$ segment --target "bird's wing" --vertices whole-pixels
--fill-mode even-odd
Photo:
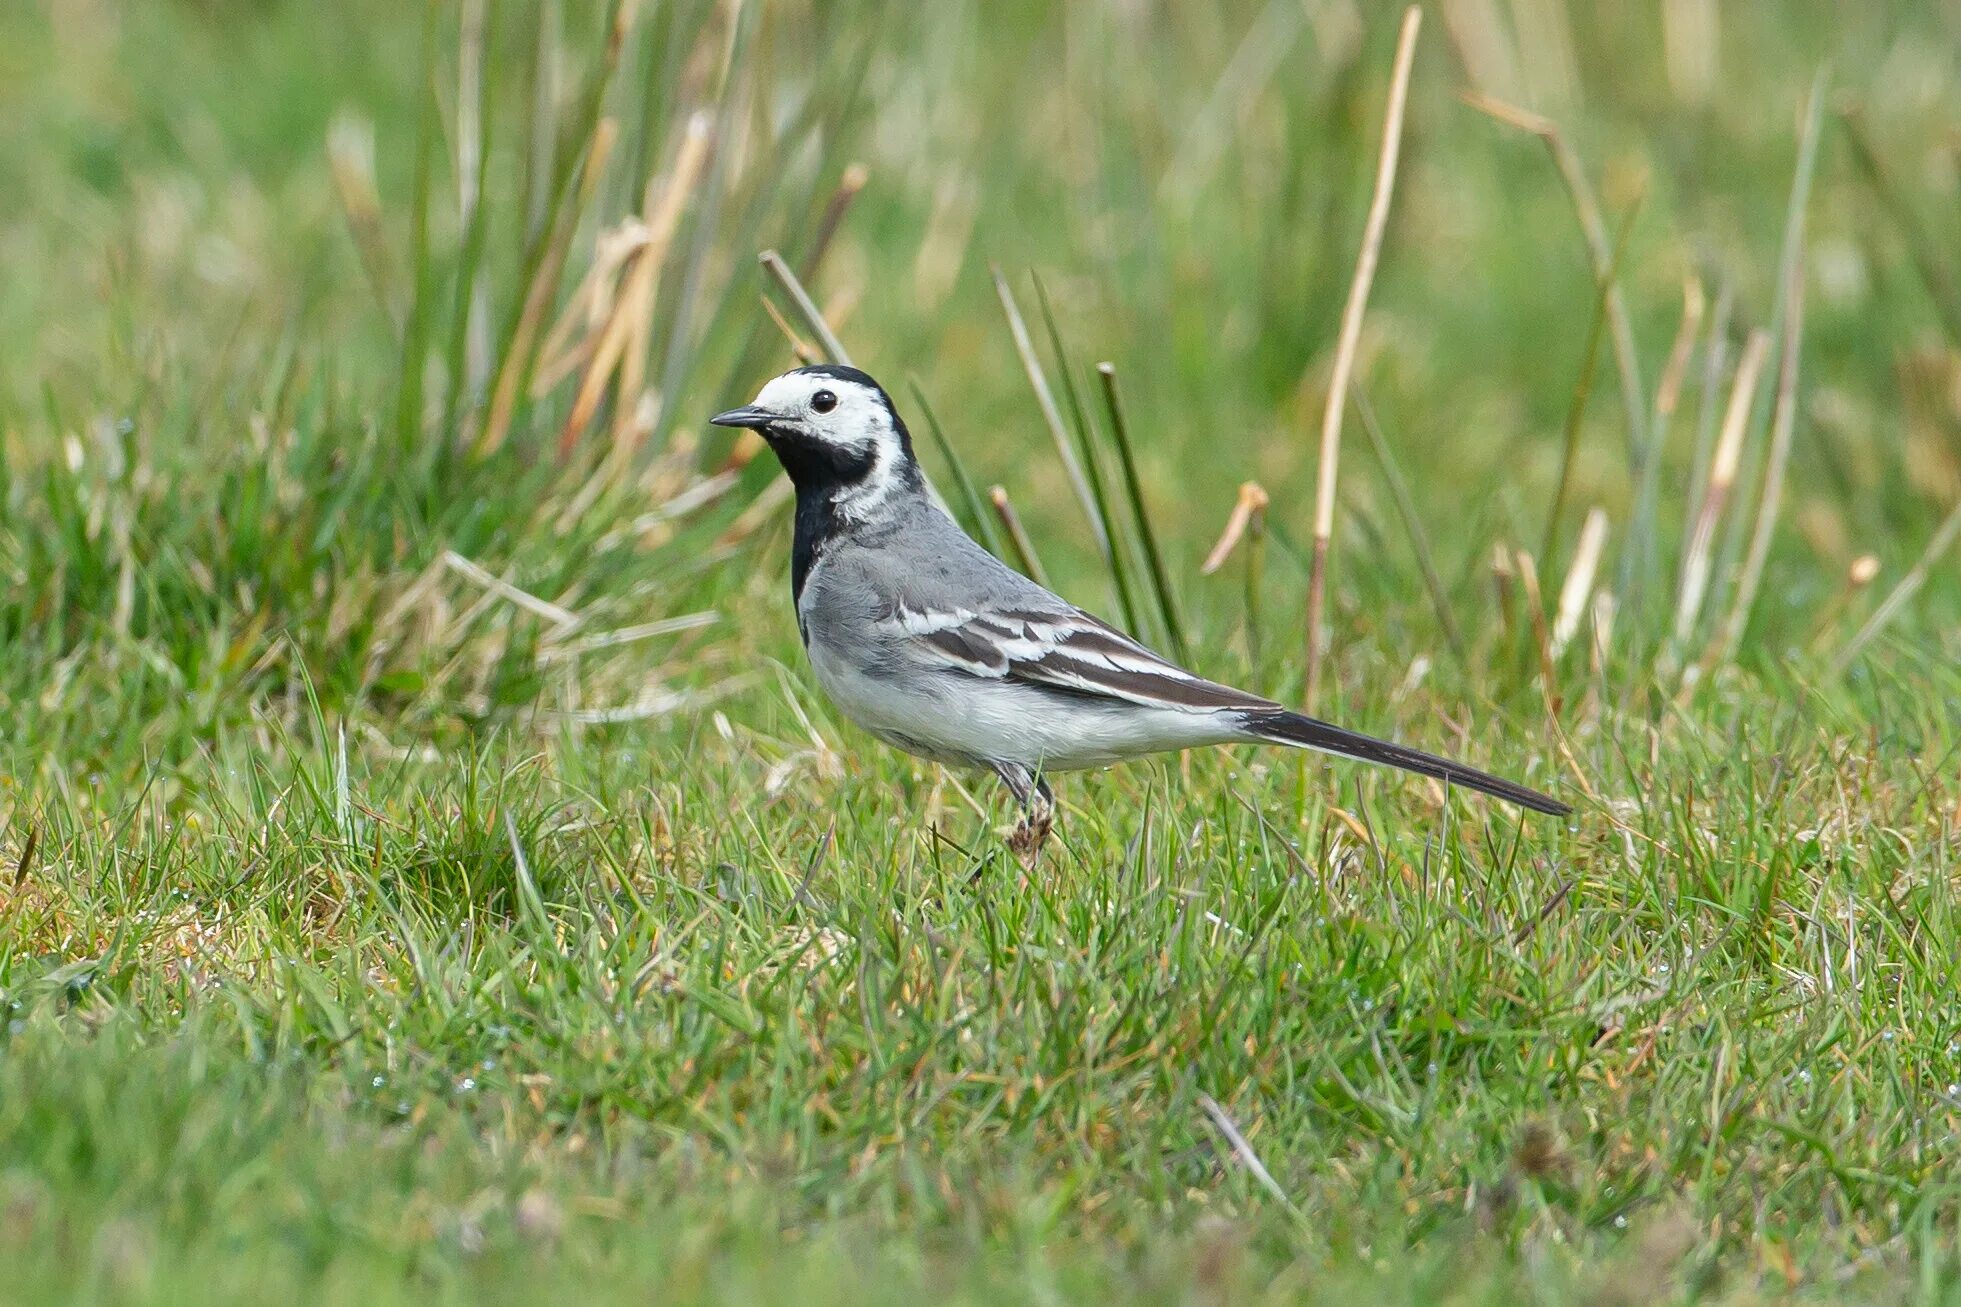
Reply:
[[[1273,701],[1199,678],[1080,609],[1016,607],[917,609],[900,605],[882,623],[916,659],[943,672],[1021,683],[1050,690],[1150,707],[1189,711],[1252,710],[1274,708]]]

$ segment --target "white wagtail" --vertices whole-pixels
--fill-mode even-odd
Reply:
[[[714,424],[755,429],[773,450],[797,492],[790,580],[800,632],[819,684],[845,715],[874,735],[907,752],[940,762],[995,771],[1022,809],[1012,845],[1026,857],[1039,848],[1052,822],[1053,798],[1043,773],[1095,767],[1150,753],[1232,742],[1266,742],[1302,747],[1404,769],[1549,814],[1566,815],[1568,806],[1514,782],[1433,755],[1342,729],[1186,671],[997,560],[967,536],[930,494],[905,425],[881,386],[856,368],[830,365],[796,369],[767,382],[753,404],[714,415]]]

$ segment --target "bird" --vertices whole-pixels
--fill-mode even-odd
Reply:
[[[890,746],[935,762],[995,773],[1020,809],[1008,846],[1027,864],[1038,856],[1055,820],[1055,799],[1047,775],[1104,766],[1149,754],[1220,744],[1263,743],[1301,748],[1393,767],[1480,792],[1536,812],[1564,817],[1569,806],[1523,785],[1445,758],[1298,714],[1272,700],[1198,676],[1003,563],[962,530],[929,487],[905,423],[884,387],[855,366],[822,364],[796,368],[765,383],[752,403],[713,415],[712,424],[755,431],[780,463],[796,495],[789,579],[799,634],[818,685],[847,718]]]

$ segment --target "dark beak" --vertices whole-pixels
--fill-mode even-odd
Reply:
[[[727,427],[749,428],[760,430],[768,427],[779,420],[779,416],[769,410],[753,405],[747,405],[714,415],[710,420],[712,424]]]

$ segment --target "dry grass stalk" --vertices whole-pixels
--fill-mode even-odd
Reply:
[[[1699,278],[1690,273],[1683,279],[1683,310],[1678,329],[1658,383],[1654,407],[1656,440],[1663,439],[1669,422],[1675,414],[1707,306],[1706,292]]]
[[[1048,585],[1046,575],[1032,542],[1010,500],[1005,488],[998,484],[988,488],[987,496],[1001,523],[1007,540],[1023,572],[1039,584]]]
[[[832,241],[852,203],[869,180],[869,169],[863,163],[853,162],[844,169],[837,187],[832,194],[820,219],[816,235],[802,265],[800,276],[806,282],[814,278]]]
[[[1523,550],[1515,550],[1513,556],[1521,592],[1525,602],[1539,661],[1543,691],[1553,712],[1557,714],[1560,705],[1554,666],[1555,656],[1535,560],[1531,554]]]
[[[1632,597],[1639,611],[1644,611],[1645,584],[1652,575],[1661,466],[1707,307],[1706,295],[1700,279],[1691,274],[1684,276],[1682,317],[1658,382],[1650,425],[1651,455],[1643,464],[1636,493],[1636,503],[1619,569],[1619,590]]]
[[[1247,481],[1240,486],[1236,502],[1220,536],[1200,567],[1200,575],[1211,575],[1222,567],[1247,531],[1257,514],[1263,514],[1270,503],[1270,496],[1257,482]]]
[[[798,278],[776,250],[770,249],[762,252],[758,257],[761,264],[788,296],[809,330],[817,339],[831,361],[848,366],[852,364],[851,358]]]
[[[656,208],[650,201],[642,207],[651,213],[648,245],[636,265],[639,281],[630,290],[633,299],[632,328],[620,369],[615,403],[613,446],[615,454],[629,458],[648,429],[641,420],[645,390],[645,370],[652,343],[653,310],[660,269],[664,267],[685,206],[701,182],[712,138],[712,118],[704,111],[690,116],[673,172]]]
[[[597,234],[591,263],[538,349],[529,394],[534,400],[548,394],[588,362],[606,323],[612,318],[622,281],[621,271],[645,244],[646,228],[639,220],[630,219],[616,227]]]
[[[1664,0],[1661,9],[1663,45],[1668,81],[1677,98],[1687,104],[1699,106],[1707,103],[1714,88],[1717,75],[1720,26],[1716,0]]]
[[[1574,557],[1562,586],[1551,638],[1551,653],[1556,659],[1578,633],[1608,536],[1609,520],[1605,510],[1597,506],[1590,510],[1581,530]]]
[[[1602,590],[1594,595],[1591,617],[1592,644],[1591,655],[1592,670],[1597,677],[1602,673],[1608,660],[1617,610],[1617,604],[1614,594],[1607,590]]]
[[[765,294],[760,301],[767,315],[785,337],[800,367],[821,362],[821,354],[807,342],[803,340],[771,300]]]
[[[758,494],[747,504],[717,541],[718,546],[731,547],[752,535],[775,518],[778,512],[791,503],[794,497],[794,487],[787,477],[772,477]]]
[[[1519,82],[1516,56],[1495,0],[1442,0],[1440,8],[1446,32],[1471,83],[1480,94],[1501,97],[1515,95]]]
[[[474,582],[490,594],[498,596],[551,624],[550,636],[561,639],[580,627],[584,620],[580,615],[521,589],[453,550],[446,550],[441,558],[445,566]]]
[[[1777,520],[1795,423],[1797,385],[1803,334],[1805,225],[1821,126],[1827,74],[1821,69],[1812,85],[1798,144],[1796,172],[1789,203],[1780,266],[1783,293],[1782,346],[1770,445],[1766,460],[1758,510],[1731,608],[1718,640],[1708,653],[1711,664],[1733,656],[1741,641],[1762,577]]]
[[[1271,497],[1257,482],[1248,481],[1242,484],[1233,510],[1219,538],[1201,568],[1201,575],[1209,575],[1217,571],[1243,539],[1245,564],[1242,596],[1245,612],[1247,652],[1251,688],[1262,693],[1263,598],[1266,516]]]
[[[1409,82],[1423,11],[1413,4],[1404,13],[1392,74],[1375,185],[1365,226],[1363,240],[1342,318],[1333,371],[1324,408],[1317,475],[1313,549],[1305,621],[1305,638],[1307,667],[1304,703],[1312,711],[1320,686],[1322,646],[1320,634],[1325,600],[1327,560],[1331,543],[1342,418],[1365,312],[1393,195]]]
[[[1717,438],[1722,400],[1722,382],[1731,365],[1730,330],[1736,299],[1734,286],[1726,280],[1721,283],[1715,299],[1700,370],[1696,432],[1689,470],[1689,480],[1678,550],[1678,560],[1688,558],[1694,537],[1699,509],[1708,488],[1708,477]]]
[[[463,0],[459,34],[456,151],[459,231],[469,232],[481,205],[486,120],[483,101],[487,36],[485,0]],[[480,264],[467,269],[470,280],[463,292],[468,298],[464,320],[464,375],[451,381],[470,394],[480,393],[488,378],[491,351],[489,304]]]
[[[1806,643],[1809,650],[1816,652],[1822,644],[1825,637],[1852,603],[1853,599],[1875,580],[1880,570],[1880,562],[1876,555],[1867,553],[1856,556],[1849,564],[1843,584],[1817,617]]]
[[[698,183],[709,150],[710,118],[697,112],[688,123],[672,172],[659,192],[650,180],[632,249],[623,260],[619,292],[590,352],[590,359],[558,440],[559,459],[568,458],[576,441],[592,419],[617,368],[618,385],[615,391],[615,447],[631,449],[632,421],[642,390],[658,277],[689,198]]]
[[[1926,548],[1910,570],[1897,584],[1835,659],[1834,665],[1836,672],[1843,673],[1865,647],[1898,613],[1912,598],[1924,583],[1934,564],[1938,563],[1961,536],[1961,500],[1955,505],[1935,531]]]
[[[1577,103],[1580,86],[1577,55],[1565,0],[1510,0],[1519,65],[1528,97],[1534,102],[1555,107]]]
[[[1711,549],[1715,531],[1733,487],[1759,377],[1770,343],[1769,333],[1757,328],[1749,337],[1741,357],[1717,444],[1713,455],[1705,491],[1698,509],[1689,547],[1683,563],[1674,632],[1676,643],[1685,644],[1693,633],[1706,593],[1712,564]]]
[[[540,327],[556,293],[571,236],[597,188],[618,137],[618,126],[610,117],[599,120],[588,144],[575,203],[567,205],[527,288],[520,316],[508,350],[500,362],[489,412],[475,447],[479,457],[500,448],[509,430]]]
[[[1491,569],[1494,590],[1500,614],[1502,631],[1508,643],[1516,627],[1516,599],[1514,588],[1516,573],[1509,548],[1502,541],[1494,544],[1492,552]]]
[[[1086,475],[1069,436],[1023,317],[1001,270],[996,266],[990,270],[997,293],[1007,319],[1015,349],[1027,375],[1045,423],[1048,427],[1068,478],[1094,534],[1099,550],[1108,559],[1114,545],[1109,539]]]
[[[342,113],[329,126],[327,148],[331,180],[351,234],[360,263],[383,310],[399,323],[395,289],[397,278],[382,222],[382,208],[376,180],[374,126],[370,119]]]
[[[1795,268],[1787,292],[1787,315],[1782,345],[1770,449],[1758,512],[1734,599],[1713,655],[1719,661],[1733,656],[1739,645],[1765,569],[1779,511],[1795,423],[1796,395],[1803,321],[1803,273]]]
[[[1213,1125],[1225,1138],[1239,1161],[1265,1190],[1292,1216],[1299,1220],[1306,1220],[1300,1210],[1272,1176],[1241,1131],[1220,1106],[1209,1094],[1199,1093],[1200,1106]]]

